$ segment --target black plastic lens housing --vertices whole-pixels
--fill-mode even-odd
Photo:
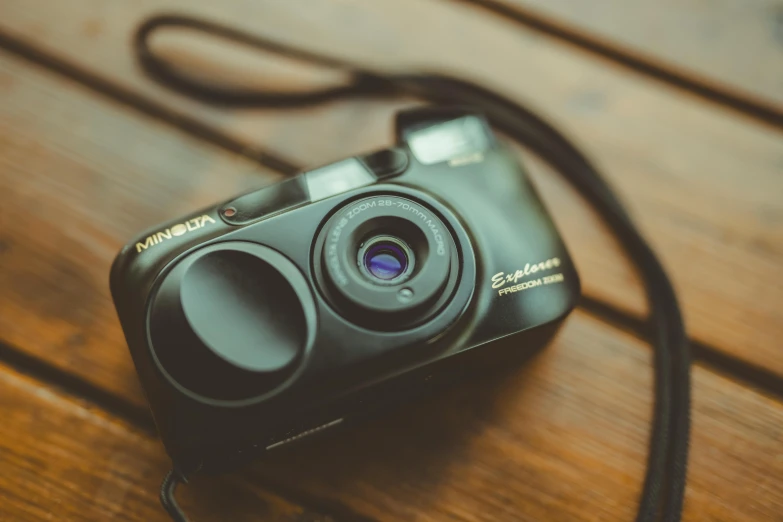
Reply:
[[[346,318],[358,324],[380,330],[400,330],[420,324],[435,315],[452,294],[457,283],[460,267],[454,238],[441,216],[427,205],[409,198],[396,195],[376,195],[348,203],[331,216],[322,229],[316,243],[314,265],[322,291],[335,308]]]

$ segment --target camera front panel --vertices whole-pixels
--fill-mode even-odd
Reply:
[[[196,461],[231,448],[256,446],[260,436],[274,447],[285,434],[344,422],[345,418],[368,408],[370,395],[392,397],[435,375],[437,367],[465,367],[465,352],[488,352],[487,344],[500,339],[522,353],[538,347],[540,334],[523,336],[509,344],[508,336],[557,324],[573,307],[579,291],[577,274],[552,222],[519,165],[494,139],[482,119],[469,116],[445,122],[452,139],[438,137],[437,124],[421,127],[396,148],[346,160],[254,192],[141,236],[122,251],[112,270],[112,291],[128,342],[167,450],[175,459]],[[455,122],[459,131],[474,135],[453,146]]]

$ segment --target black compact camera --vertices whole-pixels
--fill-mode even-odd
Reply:
[[[123,329],[165,447],[180,469],[224,470],[265,452],[345,424],[438,385],[462,378],[482,365],[526,356],[546,344],[580,296],[578,274],[552,221],[515,157],[498,143],[483,116],[463,109],[426,107],[398,113],[396,123],[397,146],[326,165],[146,231],[122,248],[111,269],[111,291]]]

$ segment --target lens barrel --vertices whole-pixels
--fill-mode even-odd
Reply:
[[[437,313],[449,299],[456,286],[460,268],[459,258],[453,236],[441,216],[428,206],[411,198],[394,195],[375,195],[348,203],[335,212],[321,230],[316,243],[314,267],[319,286],[330,302],[348,319],[358,324],[380,330],[393,331],[411,327],[424,322]]]

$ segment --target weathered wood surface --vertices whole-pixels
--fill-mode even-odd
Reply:
[[[326,2],[307,5],[235,0],[221,5],[177,0],[164,6],[204,14],[265,34],[383,66],[400,67],[412,64],[463,73],[539,107],[583,146],[618,187],[668,265],[682,294],[692,336],[710,349],[783,375],[781,303],[783,266],[783,142],[780,131],[745,120],[518,27],[443,2]],[[479,379],[337,437],[328,437],[226,478],[199,480],[180,495],[197,520],[465,520],[629,520],[636,507],[646,453],[651,399],[651,354],[641,341],[592,316],[577,311],[553,345],[526,366],[502,378]],[[76,83],[8,54],[0,54],[0,351],[33,358],[90,384],[143,415],[144,401],[107,292],[108,267],[118,248],[140,229],[277,178],[273,173]],[[152,435],[101,410],[0,364],[0,520],[164,520],[157,506],[157,485],[166,467],[166,457]],[[300,111],[224,111],[199,105],[153,85],[136,71],[128,44],[133,25],[164,7],[155,2],[5,0],[0,7],[0,32],[12,34],[162,105],[205,121],[248,143],[260,144],[309,166],[389,143],[391,113],[406,103],[356,101]],[[694,369],[694,429],[686,508],[686,520],[780,520],[783,506],[783,405],[704,366]],[[645,313],[639,284],[610,237],[585,205],[550,170],[528,157],[533,174],[580,267],[586,295],[635,318]],[[159,41],[172,54],[246,83],[294,88],[335,78],[179,37]],[[283,500],[263,487],[286,494]]]
[[[307,9],[281,2],[245,2],[236,0],[219,4],[168,1],[166,9],[201,14],[304,47],[317,41],[319,49],[385,67],[415,66],[456,72],[477,79],[541,110],[583,146],[616,185],[671,270],[681,294],[691,334],[698,341],[780,375],[783,371],[783,353],[778,348],[783,326],[779,297],[782,293],[781,211],[783,140],[779,131],[749,122],[674,90],[670,91],[550,39],[464,8],[441,2],[330,2],[309,4]],[[145,79],[136,68],[127,42],[136,23],[162,8],[155,2],[112,2],[84,0],[52,5],[36,0],[6,0],[0,28],[178,110],[204,119],[251,143],[259,143],[307,165],[322,163],[353,153],[389,144],[389,116],[399,104],[355,102],[299,111],[227,111],[203,106],[167,91]],[[639,317],[644,311],[643,299],[628,265],[613,254],[617,252],[580,203],[575,203],[548,173],[536,176],[580,266],[586,294]],[[306,84],[313,75],[287,66],[268,66],[266,61],[183,37],[162,38],[159,44],[186,60],[195,60],[208,70],[254,85],[265,85],[282,68],[284,78],[273,82],[289,86]],[[176,204],[189,205],[180,196]]]
[[[724,0],[709,2],[698,0],[675,0],[652,2],[640,0],[501,0],[506,4],[571,33],[587,37],[620,49],[626,53],[700,79],[711,85],[728,88],[737,94],[758,99],[778,108],[783,107],[783,2],[779,0]]]
[[[287,484],[301,486],[321,497],[337,497],[348,506],[381,520],[463,521],[632,520],[635,514],[648,438],[652,377],[649,367],[651,354],[639,341],[577,311],[553,345],[525,367],[504,377],[480,380],[351,433],[302,448],[258,471],[264,477],[284,478]],[[694,371],[693,437],[684,519],[691,521],[778,521],[783,511],[783,412],[779,404],[697,366]]]
[[[205,477],[181,489],[180,498],[196,520],[326,520],[262,490],[261,484],[286,492],[298,492],[324,506],[339,506],[335,520],[420,521],[631,520],[636,506],[646,453],[651,395],[650,353],[640,341],[578,311],[552,346],[524,368],[475,380],[372,422],[281,453],[244,471],[221,479]],[[157,482],[166,469],[164,452],[150,435],[51,391],[0,366],[0,462],[7,471],[0,476],[0,516],[12,520],[105,520],[115,515],[120,520],[164,520],[156,508]],[[685,521],[776,521],[783,510],[783,407],[777,402],[701,368],[695,368],[694,429]]]
[[[254,164],[215,148],[174,133],[151,120],[127,114],[123,109],[97,100],[88,93],[7,56],[0,56],[0,81],[2,93],[0,124],[0,311],[0,340],[45,360],[141,406],[143,399],[109,294],[108,271],[112,259],[124,242],[138,231],[163,220],[236,193],[258,181]]]
[[[114,520],[148,522],[170,520],[158,503],[158,484],[170,465],[157,440],[150,434],[123,423],[79,400],[63,394],[0,364],[0,468],[0,520],[12,522],[33,522],[51,520],[74,522]],[[237,476],[227,476],[222,478],[200,479],[181,489],[177,496],[184,509],[197,513],[198,521],[221,521],[328,522],[334,519],[301,507]]]

